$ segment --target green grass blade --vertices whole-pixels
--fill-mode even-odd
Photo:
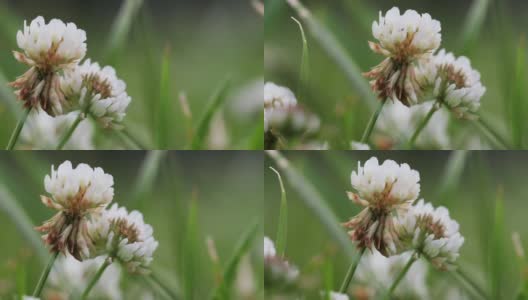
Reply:
[[[140,168],[138,176],[134,185],[134,188],[130,198],[131,203],[138,201],[145,198],[145,197],[153,188],[155,180],[158,174],[163,161],[167,154],[167,151],[162,151],[159,150],[155,151],[149,151],[145,157],[143,162]]]
[[[352,85],[354,89],[358,91],[360,97],[373,112],[377,106],[378,101],[372,92],[368,83],[363,77],[360,69],[356,62],[349,56],[343,47],[329,30],[327,29],[313,17],[310,11],[297,0],[287,0],[290,6],[296,11],[298,15],[305,23],[308,30],[321,47],[344,73]]]
[[[231,257],[227,262],[224,268],[222,280],[217,288],[214,293],[212,299],[217,300],[228,300],[233,298],[230,295],[230,290],[236,278],[237,271],[240,261],[245,254],[248,253],[253,243],[257,237],[257,234],[259,226],[258,222],[254,222],[242,236],[235,247],[233,253]]]
[[[351,14],[354,21],[358,22],[361,27],[361,29],[367,32],[371,32],[372,28],[373,17],[377,17],[378,12],[371,8],[368,4],[369,1],[361,0],[348,0],[343,2],[343,4],[349,13]]]
[[[305,87],[309,85],[309,53],[308,44],[302,24],[298,20],[293,17],[291,17],[297,24],[299,28],[301,34],[302,42],[302,54],[301,58],[300,77],[299,85],[297,94],[301,100],[304,100],[305,92]]]
[[[452,151],[450,155],[442,177],[440,182],[438,186],[437,194],[437,198],[441,201],[445,201],[444,198],[452,194],[454,191],[461,182],[461,177],[464,170],[467,159],[470,153],[465,150],[458,150],[456,151]]]
[[[209,102],[209,104],[203,116],[200,120],[194,134],[191,144],[191,150],[199,150],[204,148],[204,143],[210,128],[211,121],[214,115],[221,107],[225,101],[230,81],[229,79],[225,79],[213,94]]]
[[[197,226],[198,228],[197,212],[198,210],[196,201],[193,199],[189,204],[186,227],[185,232],[180,259],[180,263],[182,267],[180,271],[180,275],[183,279],[183,288],[185,299],[195,299],[195,294],[197,283],[197,277],[195,271],[196,265],[197,249],[198,231]]]
[[[22,115],[22,110],[20,105],[18,105],[18,102],[15,95],[14,95],[13,91],[8,85],[8,81],[3,73],[3,72],[0,71],[0,101],[5,103],[11,113],[12,114],[13,114],[15,119],[19,119]]]
[[[337,217],[328,206],[327,203],[312,185],[294,168],[290,165],[289,161],[285,158],[277,151],[266,151],[267,155],[274,160],[278,168],[285,177],[291,186],[299,195],[304,202],[317,216],[328,232],[331,237],[340,247],[348,259],[348,263],[355,261],[358,254],[358,252],[353,245],[348,236],[340,225],[340,222]]]
[[[143,0],[123,0],[122,5],[114,22],[111,29],[106,48],[106,56],[112,61],[118,51],[123,48],[123,46],[126,40],[134,19],[135,19],[143,3]]]
[[[463,53],[467,53],[474,44],[482,28],[488,9],[490,5],[490,0],[474,0],[469,10],[466,18],[462,28],[462,34],[460,38],[460,49],[462,49]]]
[[[24,210],[19,204],[17,200],[12,196],[4,185],[0,182],[0,209],[5,213],[5,217],[10,219],[14,223],[21,234],[22,237],[26,239],[33,249],[42,264],[45,265],[48,260],[48,254],[44,246],[44,245],[36,231],[34,230],[34,226],[31,220]]]
[[[167,46],[165,49],[161,65],[160,88],[160,96],[158,106],[157,120],[156,133],[156,143],[159,149],[168,149],[169,135],[168,131],[170,127],[169,120],[169,114],[171,114],[170,99],[170,48]]]
[[[515,299],[519,300],[523,299],[528,299],[528,261],[526,260],[526,256],[525,252],[520,236],[519,232],[514,232],[512,235],[512,240],[514,248],[518,261],[520,272],[520,282],[518,291]]]
[[[489,268],[490,266],[489,274],[490,278],[489,279],[491,290],[491,299],[502,299],[504,291],[502,290],[503,280],[508,277],[504,270],[505,261],[504,260],[505,252],[504,245],[507,244],[504,238],[505,234],[504,215],[504,205],[503,192],[501,188],[498,193],[496,200],[494,212],[494,221],[491,233],[489,261]]]
[[[277,252],[280,256],[285,257],[285,252],[287,240],[287,229],[288,207],[286,193],[280,173],[272,167],[269,168],[276,173],[279,181],[281,192],[281,203],[280,207],[278,228],[276,240],[276,246]]]
[[[525,88],[527,79],[526,74],[526,49],[525,40],[522,36],[517,49],[515,73],[515,77],[513,81],[511,103],[511,122],[513,146],[517,149],[521,149],[523,145],[524,129],[525,124],[524,110],[525,112],[524,104],[526,97],[526,92]]]

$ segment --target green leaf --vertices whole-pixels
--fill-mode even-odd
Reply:
[[[304,31],[302,24],[298,20],[293,17],[290,17],[295,21],[299,27],[301,35],[303,47],[302,45],[301,67],[300,70],[300,78],[299,85],[297,93],[299,99],[304,100],[305,92],[304,87],[309,86],[309,53],[307,40]]]
[[[511,122],[513,146],[517,149],[521,149],[523,145],[524,130],[525,122],[525,109],[524,104],[526,97],[526,88],[525,88],[527,79],[526,74],[526,59],[525,55],[526,51],[525,39],[521,36],[517,50],[515,73],[515,77],[512,83],[511,112]]]
[[[197,285],[197,277],[195,273],[197,254],[198,227],[197,212],[198,210],[196,200],[194,199],[190,202],[188,210],[187,220],[180,259],[181,268],[180,275],[183,279],[183,288],[185,299],[194,299]]]
[[[135,20],[138,13],[143,3],[143,0],[123,0],[122,5],[114,22],[111,28],[106,48],[106,56],[109,60],[113,60],[118,51],[123,48],[123,46],[132,25],[133,20]]]
[[[198,150],[203,149],[205,140],[209,131],[211,121],[215,113],[217,113],[225,101],[230,81],[229,79],[225,79],[220,85],[210,98],[209,104],[204,114],[199,122],[191,143],[191,150]]]
[[[457,187],[461,182],[461,177],[463,173],[469,152],[465,150],[458,150],[451,152],[440,182],[438,186],[437,194],[437,198],[441,200],[449,196]]]
[[[498,190],[494,212],[494,220],[491,233],[489,264],[490,269],[489,276],[490,276],[489,280],[491,288],[491,295],[492,299],[502,299],[503,293],[502,287],[503,281],[507,276],[504,269],[505,261],[504,262],[505,252],[504,246],[506,242],[504,238],[505,234],[504,219],[504,208],[503,191],[502,188]]]
[[[169,140],[169,133],[168,133],[170,126],[169,122],[170,118],[171,111],[170,102],[170,48],[167,46],[165,49],[161,64],[160,87],[158,109],[157,117],[156,138],[156,143],[159,149],[167,149]]]
[[[327,202],[323,198],[308,180],[301,175],[294,167],[289,164],[291,163],[277,151],[270,150],[265,152],[275,163],[277,167],[285,177],[293,189],[297,192],[304,203],[318,218],[319,220],[328,232],[330,236],[340,247],[348,259],[348,263],[351,263],[357,260],[358,252],[353,245],[348,236],[340,225],[340,222],[337,217],[328,206]]]
[[[239,263],[242,258],[250,249],[254,241],[258,235],[257,234],[259,226],[258,222],[254,222],[248,229],[237,243],[231,257],[228,261],[224,268],[222,280],[216,290],[214,291],[212,299],[217,300],[228,300],[233,299],[230,294],[230,290],[236,278],[237,271]]]
[[[280,173],[272,167],[269,168],[276,173],[279,181],[281,192],[281,203],[280,207],[278,228],[276,240],[276,246],[277,252],[280,256],[284,257],[286,248],[287,238],[287,229],[288,207],[286,193]]]
[[[153,188],[155,180],[159,172],[160,167],[165,158],[167,154],[167,151],[155,150],[157,151],[149,151],[145,157],[143,162],[140,168],[138,176],[134,185],[134,188],[130,197],[130,204],[140,200],[145,198],[145,197]]]

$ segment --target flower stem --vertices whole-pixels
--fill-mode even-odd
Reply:
[[[485,131],[498,143],[500,147],[503,147],[503,149],[511,149],[505,139],[501,137],[499,133],[485,120],[484,120],[481,115],[477,120],[478,125],[480,125],[479,127]]]
[[[43,271],[41,275],[33,293],[33,297],[40,297],[40,295],[47,280],[49,274],[56,259],[60,252],[56,251],[58,252],[53,253],[47,265]]]
[[[391,286],[385,298],[385,299],[389,299],[396,288],[401,281],[409,270],[412,265],[416,260],[416,253],[413,253],[409,259],[405,266]]]
[[[479,296],[483,299],[489,299],[486,293],[475,281],[463,271],[462,271],[460,267],[458,267],[455,272],[457,276],[467,283],[467,284],[471,286],[473,290],[477,292]]]
[[[340,288],[340,293],[346,293],[347,290],[354,275],[356,269],[360,261],[362,256],[366,249],[367,248],[363,248],[360,252],[358,256],[355,261],[353,261],[349,268],[342,284]]]
[[[61,139],[56,149],[57,150],[62,150],[65,145],[71,137],[73,133],[80,123],[84,118],[84,113],[80,111],[77,117],[68,130],[61,138]]]
[[[86,299],[91,290],[95,285],[98,281],[104,272],[107,267],[112,264],[112,259],[111,257],[107,257],[102,264],[95,275],[89,283],[85,290],[84,291],[81,297],[82,300]]]
[[[124,137],[129,140],[132,144],[134,144],[137,149],[147,149],[140,141],[127,130],[127,128],[124,128],[120,130],[119,133],[122,133],[123,137]]]
[[[170,296],[171,299],[175,300],[181,298],[164,283],[158,277],[153,271],[149,276],[151,280],[157,284],[166,294]]]
[[[27,118],[32,108],[28,107],[24,112],[22,116],[19,120],[12,134],[8,143],[8,145],[5,150],[12,150],[16,144],[17,141]]]
[[[362,143],[366,144],[374,128],[380,114],[384,105],[387,100],[382,100],[376,111],[374,112],[369,121],[361,139],[361,143]]]
[[[425,117],[419,125],[414,133],[408,143],[408,148],[410,148],[414,147],[414,145],[419,135],[423,130],[426,126],[438,108],[436,107],[437,103],[434,103],[429,111]]]

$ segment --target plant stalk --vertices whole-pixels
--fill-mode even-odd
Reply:
[[[438,108],[436,107],[437,103],[435,102],[425,117],[421,122],[412,136],[408,143],[408,148],[410,148],[414,147],[414,145],[419,135],[423,130],[431,119],[434,113],[435,113]]]
[[[368,141],[377,121],[385,103],[388,100],[382,100],[377,109],[372,115],[363,134],[360,142],[366,144]]]
[[[56,259],[58,256],[60,252],[56,251],[58,252],[53,253],[47,265],[43,271],[41,275],[33,293],[33,297],[35,297],[39,298],[47,279]]]
[[[94,276],[84,291],[81,297],[82,300],[87,299],[88,296],[90,292],[95,285],[99,280],[104,272],[108,266],[110,266],[112,262],[112,258],[111,257],[107,257]]]
[[[416,253],[413,253],[406,264],[404,268],[399,274],[398,276],[391,286],[385,298],[386,299],[390,299],[391,296],[394,291],[398,285],[405,276],[414,262],[417,260]]]
[[[340,293],[341,293],[345,294],[348,289],[348,288],[356,270],[363,255],[366,249],[367,248],[363,248],[360,252],[358,256],[355,261],[353,261],[348,270],[342,284],[340,288]]]
[[[484,299],[489,299],[489,298],[482,288],[469,276],[463,271],[462,271],[460,267],[458,267],[455,272],[457,276],[467,283],[473,290],[477,292],[478,295]]]
[[[161,281],[157,275],[153,272],[149,275],[149,278],[159,286],[166,294],[170,296],[170,298],[174,300],[179,299],[179,296],[173,291],[167,285]]]
[[[79,112],[78,116],[69,128],[67,132],[62,136],[60,141],[56,149],[57,150],[62,150],[65,145],[71,137],[81,121],[85,119],[85,116],[83,112]]]
[[[5,150],[12,150],[16,144],[17,142],[23,127],[32,108],[30,107],[25,110],[23,114],[19,120],[11,136],[7,146]]]

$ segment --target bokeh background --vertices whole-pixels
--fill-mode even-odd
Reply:
[[[528,231],[525,214],[528,208],[525,195],[528,191],[525,181],[528,164],[528,154],[523,152],[505,151],[393,151],[389,152],[369,151],[314,151],[310,152],[286,151],[282,153],[304,177],[306,183],[313,186],[340,222],[346,222],[361,210],[347,198],[346,191],[352,191],[350,177],[352,170],[357,170],[358,162],[363,163],[374,155],[381,162],[386,159],[392,159],[399,163],[407,163],[420,173],[421,197],[435,206],[446,206],[449,210],[450,216],[460,224],[460,232],[465,238],[458,261],[470,276],[490,294],[492,299],[513,299],[519,291],[521,272],[526,272],[527,264],[522,264],[515,254],[512,238],[512,232],[518,232],[525,248],[528,247]],[[286,258],[300,269],[314,297],[327,286],[325,281],[329,278],[335,290],[339,288],[348,267],[346,256],[313,210],[309,209],[305,201],[289,181],[286,173],[282,172],[288,203]],[[277,177],[268,167],[272,166],[280,170],[272,159],[266,156],[265,163],[265,235],[276,240],[281,195]],[[431,272],[427,280],[433,287],[434,278],[453,279],[448,273]],[[432,299],[444,299],[438,290],[432,290]],[[327,276],[327,262],[332,266],[331,276]],[[457,286],[457,281],[452,281],[448,286]],[[503,218],[502,222],[497,221],[497,214]],[[496,209],[503,206],[503,213]],[[524,277],[525,286],[528,279]]]
[[[260,227],[247,256],[240,265],[245,275],[242,282],[235,283],[235,290],[241,289],[242,294],[233,293],[240,299],[262,299],[261,243],[263,218],[262,213],[263,193],[262,154],[255,152],[222,151],[218,152],[151,152],[133,151],[121,152],[95,151],[87,152],[77,151],[73,152],[29,152],[3,153],[0,157],[0,220],[2,245],[0,251],[0,299],[8,299],[21,289],[31,293],[43,268],[39,254],[46,251],[37,234],[29,227],[36,240],[36,245],[27,239],[19,224],[25,222],[15,211],[21,210],[27,215],[30,226],[37,226],[56,213],[40,203],[40,194],[46,194],[44,187],[44,176],[49,173],[52,165],[56,167],[65,160],[70,160],[74,166],[84,162],[94,167],[101,167],[114,177],[115,196],[113,202],[126,207],[129,211],[135,209],[143,213],[145,222],[151,224],[154,230],[154,237],[160,242],[151,267],[174,291],[178,290],[185,296],[180,299],[204,299],[210,296],[219,276],[218,271],[223,268],[232,255],[237,243],[252,224],[258,222]],[[122,279],[124,299],[138,299],[139,294],[125,294],[133,288],[129,284],[140,285],[134,276],[126,275]],[[220,267],[213,264],[209,256],[206,241],[208,237],[215,241]],[[196,215],[193,227],[189,225],[190,215]],[[19,210],[12,208],[17,205]]]
[[[413,0],[399,1],[377,0],[346,0],[330,1],[302,0],[303,4],[312,12],[314,17],[330,31],[364,73],[382,61],[382,57],[369,50],[367,42],[374,39],[371,32],[372,21],[378,20],[379,11],[384,12],[397,5],[402,13],[407,9],[413,9],[421,13],[428,13],[442,24],[442,47],[458,56],[465,55],[471,59],[472,66],[480,72],[483,85],[487,87],[487,92],[482,99],[480,112],[507,141],[512,141],[514,135],[520,136],[521,143],[511,147],[526,149],[528,135],[525,124],[518,125],[527,113],[526,102],[528,98],[526,91],[526,36],[528,5],[526,1],[501,0],[497,1],[478,0],[474,1],[425,1]],[[309,78],[306,84],[300,85],[300,72],[302,43],[298,25],[289,17],[298,15],[282,0],[266,0],[265,33],[265,80],[289,87],[295,92],[304,89],[303,98],[297,100],[320,117],[322,126],[317,139],[328,142],[332,149],[350,149],[350,141],[359,140],[371,114],[355,88],[347,79],[344,73],[326,53],[310,33],[306,23],[304,29],[308,38],[309,58]],[[457,137],[464,131],[483,137],[471,123],[452,120],[449,129],[452,137]],[[466,25],[477,19],[482,20],[482,25],[473,31],[465,32]],[[467,139],[453,139],[453,149],[466,149],[464,143]],[[520,128],[520,132],[514,133],[514,128]],[[488,141],[483,138],[484,145]]]
[[[189,144],[189,127],[179,102],[180,93],[186,94],[192,114],[191,122],[195,127],[204,113],[210,97],[218,86],[229,77],[231,81],[226,102],[215,121],[215,139],[209,141],[208,148],[247,148],[247,138],[258,123],[252,122],[256,113],[255,102],[261,98],[263,69],[262,62],[263,19],[256,11],[250,1],[240,0],[169,1],[157,0],[107,0],[84,1],[51,0],[41,1],[36,0],[22,1],[9,0],[0,2],[0,54],[1,88],[0,116],[4,121],[0,127],[0,143],[6,143],[17,119],[13,114],[19,110],[20,103],[15,103],[10,88],[5,87],[5,83],[13,80],[25,70],[25,66],[18,63],[12,58],[12,51],[17,49],[16,32],[23,28],[24,19],[29,22],[39,15],[45,16],[46,21],[52,18],[59,18],[66,22],[73,22],[87,33],[88,57],[104,65],[113,65],[119,77],[127,83],[127,90],[132,99],[125,121],[126,126],[150,149],[182,149]],[[166,54],[169,60],[169,106],[163,113],[168,122],[164,129],[170,141],[161,147],[155,144],[159,118],[160,80],[162,69],[162,60]],[[123,7],[132,12],[127,33],[116,47],[109,46],[111,31]],[[115,137],[99,129],[96,139],[98,149],[118,148],[123,147]]]

